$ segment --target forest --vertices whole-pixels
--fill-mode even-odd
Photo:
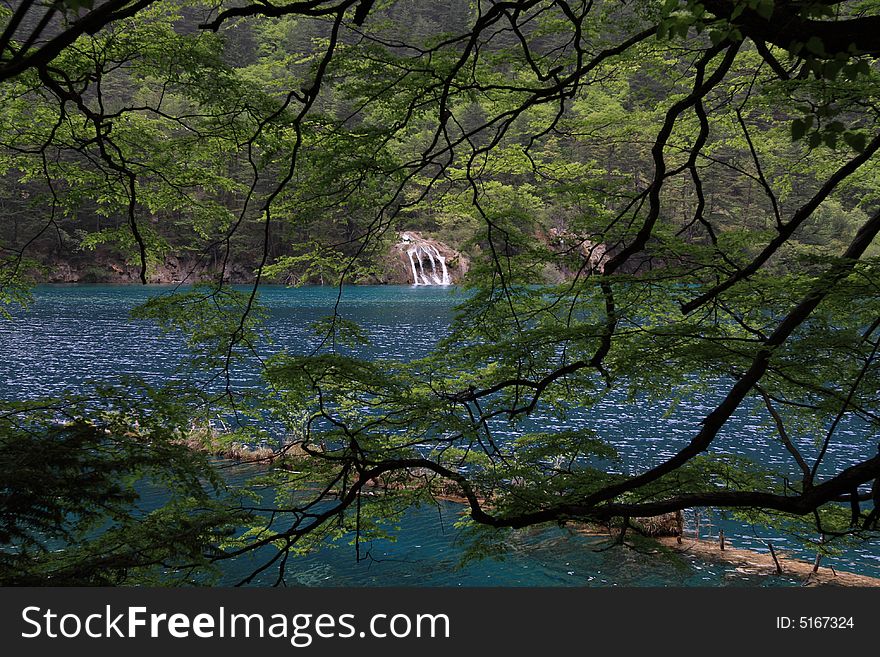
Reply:
[[[122,371],[117,382],[73,386],[63,395],[0,396],[0,584],[203,584],[228,560],[259,553],[252,575],[273,571],[282,584],[296,558],[332,541],[360,545],[395,533],[389,527],[412,507],[454,497],[461,505],[468,560],[504,554],[510,533],[526,527],[589,524],[609,528],[621,548],[646,520],[708,507],[787,535],[821,554],[878,544],[880,513],[880,164],[880,3],[873,0],[214,0],[2,0],[0,9],[0,323],[22,316],[45,283],[166,284],[131,314],[186,351],[186,363],[160,384]],[[412,358],[370,357],[370,337],[345,306],[350,286],[385,285],[450,286],[460,291],[453,321],[428,354]],[[338,288],[336,303],[312,327],[311,345],[272,346],[265,285]],[[633,454],[613,437],[659,408],[670,417],[688,409],[684,434],[653,436],[661,455]],[[217,463],[241,446],[261,468],[244,486],[231,486]],[[137,503],[145,479],[172,491],[166,504],[146,514]],[[736,449],[747,438],[763,445],[757,454]]]

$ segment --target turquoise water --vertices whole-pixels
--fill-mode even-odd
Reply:
[[[454,504],[413,509],[402,522],[397,542],[379,541],[361,548],[369,557],[357,563],[353,547],[346,544],[291,562],[287,581],[310,585],[567,586],[656,585],[667,586],[785,584],[790,582],[773,578],[757,579],[726,566],[699,562],[686,557],[650,556],[626,548],[601,551],[604,539],[577,535],[556,528],[518,532],[504,561],[484,560],[456,568],[463,551],[453,524],[461,508]],[[79,390],[85,381],[114,381],[119,374],[134,374],[156,383],[170,376],[182,359],[181,345],[171,337],[163,337],[153,324],[129,321],[129,310],[151,296],[169,291],[165,286],[39,286],[31,308],[0,324],[0,394],[8,398],[48,396]],[[343,317],[360,322],[368,331],[373,344],[364,356],[404,359],[425,355],[448,328],[458,294],[453,287],[347,287],[340,307]],[[719,390],[685,402],[669,415],[666,407],[645,402],[634,406],[610,395],[590,413],[574,413],[565,421],[538,413],[533,421],[547,429],[589,425],[618,448],[624,457],[622,468],[634,472],[670,456],[690,439],[699,420],[723,392]],[[317,344],[307,325],[330,314],[336,301],[337,289],[266,287],[260,296],[271,311],[269,326],[276,348],[304,354]],[[717,451],[747,456],[773,466],[784,463],[785,453],[768,446],[767,427],[743,408],[720,435]],[[792,547],[785,537],[762,532],[716,516],[708,529],[703,515],[703,536],[716,533],[721,526],[734,545],[764,550],[768,539],[780,548]],[[839,569],[880,576],[880,554],[876,548],[856,548],[830,562]],[[865,440],[856,427],[844,428],[828,462],[836,467],[859,461]],[[224,564],[224,582],[231,585],[249,573],[256,561]],[[147,508],[160,502],[161,492],[145,490],[143,504]],[[242,374],[239,385],[256,385],[256,380]],[[274,584],[272,571],[256,584]]]

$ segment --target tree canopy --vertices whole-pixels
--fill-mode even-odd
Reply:
[[[365,537],[383,532],[380,521],[452,488],[467,502],[476,553],[497,548],[498,530],[572,521],[613,523],[708,505],[836,540],[876,540],[880,490],[878,351],[880,345],[878,149],[880,2],[763,0],[550,1],[291,0],[207,3],[200,0],[15,1],[0,8],[0,177],[5,222],[0,229],[0,302],[26,304],[28,286],[65,254],[111,252],[130,260],[143,283],[170,252],[213,266],[214,281],[157,296],[137,311],[189,345],[192,377],[167,389],[100,390],[90,399],[6,402],[0,422],[4,453],[32,452],[35,440],[63,488],[83,468],[102,473],[48,519],[23,495],[37,474],[13,478],[17,460],[4,456],[0,532],[18,569],[31,558],[39,577],[89,581],[39,552],[53,541],[94,530],[95,517],[154,536],[146,522],[167,523],[181,540],[165,551],[117,549],[118,562],[95,565],[123,580],[138,569],[186,572],[265,546],[278,548],[263,566],[284,572],[289,554],[351,531]],[[402,230],[417,230],[455,246],[471,260],[454,325],[430,356],[410,362],[372,361],[358,356],[365,335],[347,320],[344,302],[314,328],[323,339],[315,352],[264,354],[259,285],[271,280],[342,285],[373,281]],[[208,494],[192,473],[212,473],[210,462],[179,446],[187,428],[217,415],[234,418],[225,441],[275,443],[274,465],[261,476],[277,493],[272,513]],[[706,407],[684,442],[661,434],[672,455],[652,460],[629,457],[588,417],[613,395],[621,430],[650,403]],[[169,477],[180,484],[182,497],[149,521],[126,512],[127,491],[113,482],[131,474]],[[753,431],[787,459],[781,467],[730,453],[730,419],[744,409],[760,420]],[[829,461],[845,423],[860,437],[846,466]],[[235,387],[235,371],[257,367],[266,384],[260,393]],[[248,293],[231,290],[229,272],[237,261],[253,270]],[[581,418],[565,430],[552,430],[532,420],[536,414]],[[71,422],[56,427],[45,408],[66,408]]]

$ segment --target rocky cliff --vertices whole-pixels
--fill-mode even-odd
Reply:
[[[436,240],[423,237],[419,232],[407,231],[400,234],[398,242],[389,250],[382,282],[392,284],[431,285],[448,285],[460,282],[468,270],[469,260],[465,255]]]

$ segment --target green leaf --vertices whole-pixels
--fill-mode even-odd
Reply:
[[[774,0],[759,0],[755,9],[756,13],[766,20],[770,20],[774,11]]]
[[[826,52],[823,41],[818,36],[812,36],[805,42],[805,47],[807,51],[815,55],[822,57],[826,56]]]
[[[793,120],[791,124],[791,130],[792,140],[795,141],[799,140],[804,137],[804,136],[811,127],[813,123],[813,119],[810,115],[810,117],[801,118]]]
[[[832,60],[824,63],[821,69],[821,74],[824,79],[834,80],[840,72],[843,67],[843,62],[836,60]]]
[[[86,9],[91,10],[94,6],[94,0],[62,0],[62,4],[75,11],[79,9]]]
[[[863,133],[845,132],[843,134],[843,138],[846,144],[854,150],[858,152],[863,152],[866,147],[866,137]]]

